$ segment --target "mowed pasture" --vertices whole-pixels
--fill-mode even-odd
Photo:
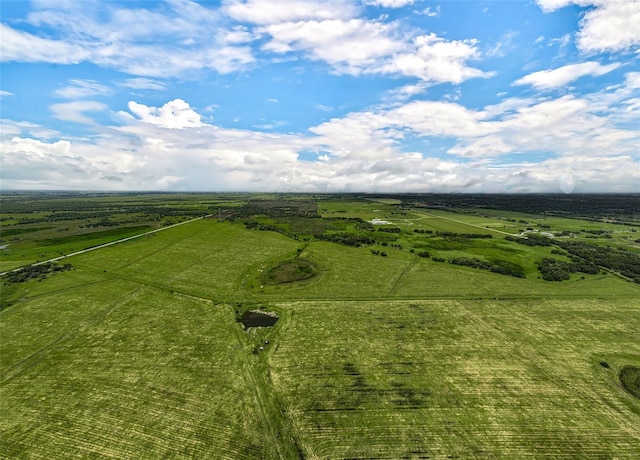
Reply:
[[[249,273],[256,273],[265,263],[283,259],[295,253],[298,243],[279,234],[270,232],[255,232],[244,230],[242,226],[208,220],[202,220],[150,236],[143,241],[135,240],[92,253],[83,254],[74,259],[75,266],[89,270],[100,270],[107,276],[130,280],[168,290],[220,301],[243,301],[247,296],[244,286]]]
[[[273,434],[273,421],[278,415],[268,405],[268,400],[259,396],[262,389],[254,377],[250,347],[238,327],[231,307],[178,295],[124,281],[106,281],[105,283],[39,297],[3,312],[1,390],[2,408],[0,450],[4,458],[276,458],[291,455]]]
[[[624,390],[617,377],[623,366],[640,366],[640,286],[605,271],[556,283],[541,280],[534,261],[549,254],[550,248],[524,246],[495,237],[453,247],[427,248],[434,253],[515,260],[526,269],[526,278],[517,278],[419,257],[408,249],[421,244],[444,245],[449,242],[412,233],[412,229],[482,233],[482,229],[441,218],[467,221],[440,210],[437,218],[425,217],[422,210],[401,212],[384,202],[345,201],[319,202],[331,215],[388,217],[404,229],[397,241],[401,246],[348,247],[325,241],[294,239],[272,231],[249,230],[241,223],[204,219],[67,259],[76,269],[3,288],[3,296],[14,303],[0,311],[0,456],[10,458],[227,458],[231,459],[324,458],[637,458],[640,454],[640,400]],[[271,269],[298,260],[313,265],[313,276],[282,284],[265,282]],[[257,309],[276,313],[280,318],[273,328],[244,330],[238,320],[242,312]],[[470,224],[492,226],[486,217],[471,216]],[[439,221],[442,228],[429,227],[431,220]],[[385,257],[372,253],[372,249],[387,251]]]
[[[640,326],[638,303],[594,300],[547,300],[539,302],[497,301],[413,301],[297,302],[286,305],[291,316],[278,338],[279,348],[270,356],[272,381],[309,457],[318,458],[636,458],[640,450],[640,433],[637,428],[640,412],[640,402],[624,392],[617,381],[615,369],[620,362],[640,362],[640,343],[636,337]],[[608,370],[598,363],[610,363]]]

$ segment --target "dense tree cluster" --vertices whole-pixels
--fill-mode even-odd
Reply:
[[[375,227],[368,222],[358,218],[321,218],[311,218],[299,216],[272,217],[270,222],[259,222],[254,215],[241,220],[246,229],[278,232],[288,237],[299,240],[306,238],[333,242],[347,246],[358,247],[370,245],[377,243],[387,247],[391,241],[398,239],[396,235],[402,231],[397,228],[375,232]],[[390,245],[402,250],[402,245]]]
[[[55,212],[46,216],[32,217],[24,217],[18,219],[18,225],[24,225],[47,222],[54,222],[70,220],[82,220],[107,218],[114,215],[113,212],[107,211],[101,211],[97,212]]]
[[[622,249],[599,245],[578,241],[556,241],[557,245],[572,255],[573,264],[581,260],[595,266],[601,266],[617,272],[640,283],[640,256],[636,253]]]
[[[435,236],[451,239],[491,239],[493,235],[489,234],[465,233],[447,232],[443,231],[437,231]]]
[[[239,217],[245,217],[259,215],[264,215],[270,217],[310,217],[321,218],[318,213],[317,202],[313,200],[252,200],[237,209],[235,214]]]
[[[125,221],[119,222],[110,221],[108,217],[103,217],[102,219],[96,222],[89,223],[82,225],[79,226],[79,228],[86,228],[103,227],[118,226],[127,223],[136,222],[132,220]]]
[[[374,244],[375,240],[370,237],[366,235],[362,235],[351,233],[343,232],[338,233],[328,233],[315,235],[315,239],[332,242],[347,246],[358,247],[366,246]]]
[[[605,235],[611,233],[612,233],[612,231],[607,229],[581,229],[580,231],[582,232],[591,234],[596,235]]]
[[[640,256],[636,253],[622,249],[588,243],[583,241],[554,240],[546,236],[535,233],[529,233],[526,238],[508,236],[504,239],[531,246],[548,246],[555,245],[564,250],[564,252],[557,249],[552,250],[552,254],[564,255],[568,253],[571,261],[567,262],[552,258],[546,258],[537,265],[545,280],[554,281],[569,279],[571,273],[582,272],[580,273],[594,274],[598,273],[598,265],[617,272],[640,283]],[[608,236],[607,231],[601,230],[594,230],[587,233]]]
[[[270,224],[260,223],[256,221],[243,221],[244,227],[251,230],[274,231],[279,232],[282,230],[278,225]]]
[[[6,280],[10,283],[20,283],[28,281],[32,279],[45,279],[48,275],[52,273],[65,271],[73,269],[73,265],[69,264],[60,265],[55,263],[50,262],[44,264],[25,267],[19,270],[10,272],[6,274]]]
[[[541,262],[538,265],[538,269],[542,274],[544,280],[549,281],[559,281],[568,280],[572,271],[569,263],[553,258],[543,258]]]
[[[550,246],[553,244],[553,240],[547,236],[536,233],[529,233],[526,238],[513,236],[506,236],[505,238],[506,240],[529,246]]]
[[[361,219],[355,219],[358,221],[355,226],[356,230],[367,231],[374,231],[375,227],[369,222],[365,221]]]
[[[272,231],[280,233],[290,238],[298,240],[299,236],[295,234],[288,231],[282,227],[275,224],[270,224],[253,221],[245,221],[243,223],[247,229],[254,230],[268,231]]]
[[[397,227],[390,227],[386,226],[384,227],[378,227],[377,230],[378,232],[395,233],[401,233],[401,229]]]
[[[50,222],[58,222],[63,221],[101,219],[96,223],[89,223],[84,226],[110,226],[119,225],[140,220],[157,220],[167,217],[180,217],[184,216],[197,217],[203,214],[202,210],[195,208],[185,208],[161,206],[130,206],[123,209],[116,210],[107,208],[97,211],[92,210],[88,211],[72,211],[54,212],[45,216],[31,217],[22,217],[18,219],[18,224],[23,225]],[[131,217],[132,214],[141,216],[139,220],[126,219]],[[115,222],[108,220],[116,216],[121,216],[121,220]]]
[[[572,255],[568,255],[571,260],[571,266],[574,271],[587,274],[599,274],[599,266],[591,262]]]
[[[640,399],[640,367],[627,365],[622,367],[619,373],[619,378],[620,382],[625,389],[630,393],[636,397]]]
[[[638,225],[637,216],[640,205],[640,194],[574,194],[570,195],[562,194],[397,194],[388,197],[402,200],[404,206],[419,206],[436,209],[463,208],[474,210],[479,209],[516,211],[525,213],[553,215],[564,217],[574,217],[600,221],[604,218],[613,219],[620,223],[631,225]]]
[[[506,261],[495,261],[491,262],[475,258],[465,257],[460,257],[449,259],[449,263],[464,266],[487,270],[495,273],[517,277],[521,278],[525,277],[523,269],[517,264]]]
[[[543,258],[541,262],[538,265],[538,269],[542,274],[545,281],[560,281],[569,279],[571,273],[576,273],[597,274],[599,270],[597,265],[588,262],[577,258],[572,258],[572,262],[568,262],[553,258]]]

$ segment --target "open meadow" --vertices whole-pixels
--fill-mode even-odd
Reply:
[[[2,198],[2,300],[0,314],[0,458],[207,458],[248,459],[589,458],[640,458],[640,217],[639,196],[610,197],[589,212],[585,199],[575,215],[554,208],[555,197],[504,198],[487,204],[487,196],[456,205],[455,197],[415,196],[184,194],[57,196],[18,194]],[[247,311],[260,311],[278,320],[270,327],[245,327],[240,320]],[[139,237],[37,266],[30,265],[134,235]]]

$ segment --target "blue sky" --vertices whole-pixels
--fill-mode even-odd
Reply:
[[[640,192],[640,0],[429,1],[425,0],[340,0],[106,1],[1,1],[0,59],[1,176],[3,189],[358,192]]]

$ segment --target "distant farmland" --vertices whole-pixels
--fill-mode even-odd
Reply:
[[[49,212],[45,195],[34,201],[17,195],[3,210],[1,267],[11,269],[152,229],[168,229],[63,260],[73,267],[66,271],[27,270],[19,283],[3,277],[0,319],[0,457],[5,458],[146,458],[309,459],[486,458],[640,458],[640,400],[634,391],[640,366],[640,250],[640,215],[609,215],[601,200],[590,216],[555,213],[550,198],[548,212],[526,213],[506,199],[481,208],[450,204],[443,198],[431,209],[423,205],[431,197],[190,195],[174,195],[170,208],[156,196],[104,195],[55,199]],[[244,329],[239,319],[253,309],[279,317],[272,327]],[[545,281],[549,265],[566,279]],[[169,225],[206,215],[212,216],[175,227]],[[388,221],[388,226],[371,225],[373,218]],[[498,269],[517,270],[522,278]]]

